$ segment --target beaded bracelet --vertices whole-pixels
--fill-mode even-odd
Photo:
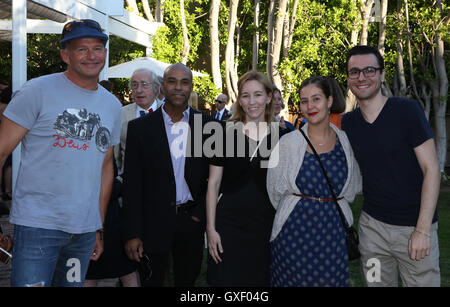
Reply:
[[[419,233],[429,238],[431,238],[431,235],[421,231],[416,228],[414,228],[414,231]]]

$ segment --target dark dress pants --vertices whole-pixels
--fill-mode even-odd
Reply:
[[[141,275],[141,282],[143,287],[160,287],[164,285],[165,276],[168,268],[170,254],[172,258],[174,277],[174,284],[178,287],[193,287],[201,269],[204,245],[204,237],[205,227],[204,223],[194,221],[188,211],[180,211],[177,215],[177,221],[176,230],[172,246],[172,250],[168,253],[148,253],[152,270],[152,275],[150,280],[143,280]]]

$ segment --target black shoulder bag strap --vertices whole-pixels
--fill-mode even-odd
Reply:
[[[341,220],[346,230],[349,230],[351,227],[348,225],[344,215],[337,201],[337,197],[335,193],[325,169],[320,159],[320,158],[311,142],[302,129],[299,129],[305,139],[312,150],[315,156],[318,161],[326,180],[332,195]]]
[[[337,198],[331,184],[324,167],[315,149],[308,138],[302,130],[303,129],[299,129],[309,145],[318,161],[326,180],[331,192],[342,223],[346,232],[346,244],[348,252],[348,257],[349,261],[355,260],[361,257],[358,245],[359,245],[359,238],[357,233],[352,226],[348,225],[344,215],[337,201]]]

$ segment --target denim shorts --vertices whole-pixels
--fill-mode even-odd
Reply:
[[[11,286],[15,287],[38,286],[45,287],[49,286],[64,287],[79,287],[83,285],[96,238],[96,232],[92,232],[80,234],[72,234],[62,231],[37,228],[18,225],[14,226],[14,239],[11,280]]]

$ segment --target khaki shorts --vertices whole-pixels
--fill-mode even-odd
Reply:
[[[439,254],[438,237],[437,232],[438,227],[437,222],[431,225],[431,250],[430,255],[419,261],[411,260],[408,251],[408,241],[415,227],[390,225],[379,221],[373,218],[363,211],[359,221],[359,227],[358,231],[360,242],[359,248],[361,253],[361,270],[363,279],[368,287],[398,287],[398,275],[400,274],[403,286],[414,287],[440,287],[440,281]]]

